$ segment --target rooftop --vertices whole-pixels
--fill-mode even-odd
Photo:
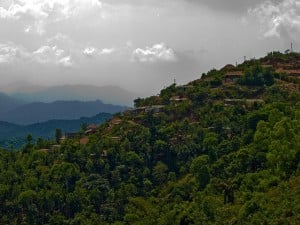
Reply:
[[[243,75],[243,71],[228,71],[225,75],[226,77],[237,76],[242,76]]]

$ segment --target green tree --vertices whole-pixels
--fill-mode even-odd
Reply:
[[[270,86],[274,84],[274,69],[272,68],[263,68],[260,64],[256,64],[252,66],[251,66],[247,69],[246,70],[243,76],[238,82],[239,83],[243,85],[256,86],[264,86],[262,85]]]
[[[55,137],[56,143],[60,143],[60,139],[62,138],[62,133],[61,129],[56,128],[55,131]]]
[[[193,159],[190,169],[190,170],[194,175],[196,177],[199,184],[200,189],[204,189],[209,182],[210,180],[210,175],[208,170],[209,156],[207,155],[201,155],[203,156],[198,156],[198,157]]]
[[[167,175],[168,177],[167,171],[168,173],[168,169],[167,165],[160,161],[155,165],[155,167],[153,169],[153,176],[157,184],[161,184],[160,185],[167,181]]]
[[[30,145],[32,144],[33,136],[30,134],[28,134],[26,138],[27,144]]]

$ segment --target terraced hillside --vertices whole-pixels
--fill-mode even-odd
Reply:
[[[128,110],[121,114],[116,114],[111,120],[97,128],[97,132],[87,136],[88,142],[82,143],[77,138],[64,140],[61,146],[50,151],[42,151],[43,146],[28,142],[27,146],[17,153],[1,152],[0,177],[0,224],[92,224],[137,225],[240,224],[299,224],[300,218],[300,95],[299,88],[300,80],[297,74],[299,67],[300,53],[283,54],[274,52],[262,59],[247,61],[238,66],[228,65],[220,70],[212,70],[198,79],[182,86],[174,84],[162,90],[158,96],[135,100],[135,108]]]

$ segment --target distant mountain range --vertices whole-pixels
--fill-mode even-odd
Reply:
[[[67,101],[71,100],[88,101],[94,101],[99,99],[105,103],[115,104],[122,105],[127,105],[129,106],[133,104],[133,100],[138,97],[138,94],[131,92],[117,86],[104,86],[100,87],[91,85],[68,85],[48,87],[27,84],[23,85],[19,83],[14,85],[4,86],[0,87],[0,91],[5,93],[14,98],[27,102],[50,102],[62,100]]]
[[[17,108],[17,107],[22,105],[23,103],[24,105],[24,102],[20,100],[18,100],[7,95],[3,93],[0,93],[0,113],[1,113]]]
[[[127,107],[124,105],[131,105],[136,95],[118,87],[108,86],[100,87],[85,85],[78,85],[74,86],[70,85],[53,87],[31,86],[27,83],[22,87],[22,83],[14,86],[1,87],[0,91],[4,91],[7,93],[0,93],[0,146],[7,147],[13,142],[18,148],[24,143],[26,135],[30,133],[35,137],[53,138],[55,129],[60,128],[65,132],[70,132],[78,130],[83,123],[89,124],[94,123],[98,124],[103,122],[111,117],[115,113],[124,111]],[[108,102],[113,104],[106,104],[101,101]]]
[[[50,120],[60,119],[65,120],[69,120],[78,119],[82,117],[90,117],[95,115],[99,113],[115,113],[120,112],[126,109],[127,107],[108,104],[104,104],[102,101],[99,100],[95,101],[84,102],[78,101],[58,101],[50,103],[42,103],[40,102],[25,104],[17,107],[17,103],[7,101],[6,105],[11,106],[5,108],[7,109],[11,107],[11,109],[0,112],[0,121],[3,121],[20,125],[27,125],[40,122],[44,122]]]
[[[15,147],[19,147],[25,143],[26,136],[31,133],[35,140],[36,138],[41,137],[45,139],[49,138],[50,139],[54,139],[55,128],[62,129],[63,133],[68,132],[74,132],[79,130],[82,124],[100,124],[111,118],[113,114],[105,113],[100,113],[95,116],[87,118],[88,117],[83,117],[79,119],[73,120],[52,120],[42,123],[37,123],[25,126],[19,125],[14,124],[6,122],[0,122],[0,147],[9,147],[12,143]]]

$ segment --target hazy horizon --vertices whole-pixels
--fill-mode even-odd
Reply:
[[[300,0],[260,0],[248,1],[230,0],[226,1],[214,0],[165,0],[161,1],[149,0],[128,0],[122,1],[106,0],[7,0],[0,2],[0,60],[1,86],[19,83],[47,86],[76,85],[117,86],[143,96],[157,93],[163,87],[172,83],[174,79],[181,84],[200,77],[202,73],[214,68],[219,68],[229,62],[233,64],[242,62],[244,58],[260,57],[273,50],[283,51],[290,47],[290,43],[293,42],[294,50],[299,52],[299,42],[296,37],[300,35]]]

